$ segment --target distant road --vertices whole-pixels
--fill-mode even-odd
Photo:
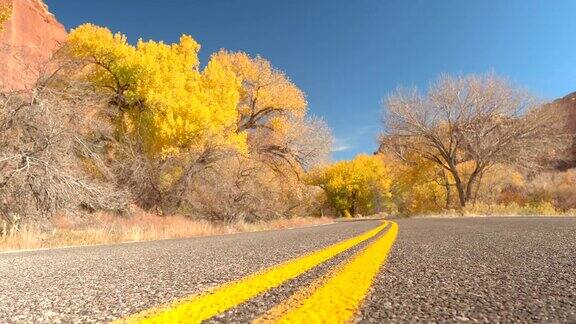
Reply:
[[[328,317],[332,322],[350,320],[374,323],[416,321],[545,322],[576,322],[576,218],[469,218],[465,219],[401,219],[394,222],[368,221],[346,222],[307,228],[188,239],[0,254],[0,323],[138,321],[145,318],[171,322],[184,318],[212,322],[312,321]]]

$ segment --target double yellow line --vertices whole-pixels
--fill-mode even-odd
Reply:
[[[345,263],[296,293],[254,321],[259,323],[270,322],[346,322],[351,320],[367,293],[380,267],[384,264],[398,232],[398,225],[393,222],[385,222],[376,228],[360,235],[298,258],[279,264],[236,281],[230,282],[190,297],[179,300],[170,304],[150,309],[118,321],[116,323],[198,323],[238,306],[262,293],[302,274],[341,253],[378,235],[390,224],[388,231]]]

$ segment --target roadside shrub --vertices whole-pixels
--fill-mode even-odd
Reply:
[[[289,169],[278,172],[252,157],[236,156],[215,162],[208,168],[198,173],[185,197],[186,202],[180,212],[200,215],[211,221],[228,223],[239,221],[254,222],[271,220],[286,217],[309,216],[318,208],[315,199],[315,188],[301,183],[296,175]]]
[[[533,203],[535,204],[520,205],[513,202],[509,204],[490,204],[479,202],[478,203],[472,204],[463,209],[463,215],[472,215],[479,216],[483,215],[488,216],[492,215],[495,216],[522,216],[545,215],[553,216],[556,215],[564,215],[565,213],[555,208],[551,203],[547,202]]]
[[[127,210],[129,200],[125,193],[117,189],[111,179],[111,175],[104,165],[103,157],[98,154],[98,140],[93,131],[99,123],[92,112],[97,105],[101,104],[101,99],[93,89],[83,84],[65,82],[61,80],[48,80],[37,85],[30,93],[0,93],[0,226],[1,234],[12,234],[17,231],[20,223],[31,221],[45,221],[58,211],[66,211],[71,213],[82,210],[90,212],[101,210],[116,212],[123,212]]]
[[[570,169],[562,172],[554,171],[544,172],[536,175],[526,184],[527,200],[528,204],[534,204],[547,202],[552,204],[556,208],[562,211],[566,211],[576,208],[576,169]]]

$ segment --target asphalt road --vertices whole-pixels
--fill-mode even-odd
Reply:
[[[360,315],[361,322],[448,321],[548,323],[576,323],[576,218],[477,218],[473,219],[418,219],[399,221],[400,234],[384,270],[380,273]]]
[[[576,218],[479,218],[475,219],[397,219],[399,233],[386,264],[378,273],[367,296],[357,312],[356,320],[362,322],[451,321],[508,322],[576,322]],[[105,322],[123,317],[242,278],[253,273],[359,235],[378,226],[379,221],[359,221],[307,228],[190,239],[0,254],[0,323],[79,322]],[[379,238],[375,237],[364,242],[295,278],[209,320],[213,322],[246,322],[252,320],[321,276],[330,272]]]

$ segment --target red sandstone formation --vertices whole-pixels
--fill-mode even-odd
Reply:
[[[0,0],[0,5],[12,5],[12,15],[9,21],[5,23],[5,30],[0,33],[0,90],[22,90],[28,88],[34,83],[45,66],[47,61],[58,47],[65,41],[67,34],[63,25],[49,12],[47,7],[42,0]]]
[[[565,123],[566,131],[571,134],[576,134],[576,91],[562,98],[556,100],[547,105],[553,108],[558,109],[566,118]],[[576,167],[576,138],[573,138],[572,145],[570,151],[570,156],[568,161],[564,161],[560,163],[558,167],[561,169],[574,168]]]
[[[570,130],[576,131],[576,91],[564,97],[556,100],[552,103],[559,106],[560,108],[565,110],[567,114],[567,118],[566,122],[567,126]]]

